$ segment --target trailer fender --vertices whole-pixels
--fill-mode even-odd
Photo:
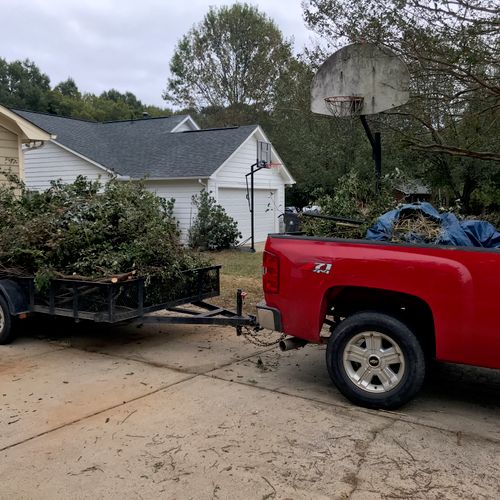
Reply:
[[[5,299],[9,308],[10,314],[14,316],[17,315],[30,312],[29,305],[29,299],[26,293],[19,284],[14,281],[7,279],[0,279],[0,293]]]

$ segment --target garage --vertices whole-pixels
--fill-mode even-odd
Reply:
[[[269,233],[273,233],[278,231],[277,222],[277,218],[279,214],[277,196],[277,190],[269,189],[255,189],[254,193],[255,209],[255,242],[265,241]],[[218,203],[222,205],[225,209],[227,214],[237,221],[239,230],[241,232],[243,241],[251,237],[251,223],[249,215],[249,205],[246,195],[246,189],[236,188],[219,188],[218,193]]]

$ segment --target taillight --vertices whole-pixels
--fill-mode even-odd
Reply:
[[[275,255],[269,252],[264,251],[263,258],[263,288],[265,293],[279,293],[279,258]]]

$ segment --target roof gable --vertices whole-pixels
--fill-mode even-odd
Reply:
[[[0,125],[14,133],[20,137],[22,143],[27,143],[33,141],[45,141],[54,138],[44,130],[0,104]]]
[[[200,128],[196,122],[194,121],[190,115],[188,115],[188,116],[172,129],[171,132],[174,133],[184,131],[191,131],[200,130]]]
[[[25,111],[15,111],[16,113],[45,130],[57,134],[57,142],[62,145],[120,175],[135,178],[146,177],[160,179],[191,177],[201,177],[206,178],[212,175],[248,137],[258,126],[249,126],[218,129],[208,129],[171,133],[177,127],[186,121],[187,115],[178,115],[170,117],[108,122],[99,123]],[[189,117],[192,123],[197,127],[196,123]]]
[[[222,172],[228,163],[230,163],[233,159],[246,144],[253,139],[256,141],[262,141],[270,143],[268,138],[260,126],[255,126],[250,132],[250,134],[238,147],[217,169],[214,173],[215,177]],[[271,161],[277,163],[280,167],[277,171],[286,185],[292,185],[296,183],[294,179],[286,167],[280,156],[271,144]],[[248,166],[248,171],[250,171],[250,163]],[[257,157],[257,152],[255,149],[255,154]]]

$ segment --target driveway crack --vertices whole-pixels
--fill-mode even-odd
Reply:
[[[172,383],[164,385],[154,390],[122,402],[94,412],[64,423],[34,435],[28,437],[19,441],[0,448],[0,452],[5,451],[53,432],[67,427],[111,410],[122,407],[131,403],[137,401],[178,385],[191,380],[199,376],[198,374],[193,374],[182,379]],[[129,417],[130,413],[125,419]]]
[[[347,480],[352,486],[352,490],[348,493],[347,500],[351,499],[354,494],[359,490],[360,484],[359,475],[367,460],[367,456],[371,446],[380,434],[386,431],[395,425],[398,421],[392,420],[371,431],[369,440],[356,440],[355,451],[358,456],[359,457],[354,471],[348,474]]]

